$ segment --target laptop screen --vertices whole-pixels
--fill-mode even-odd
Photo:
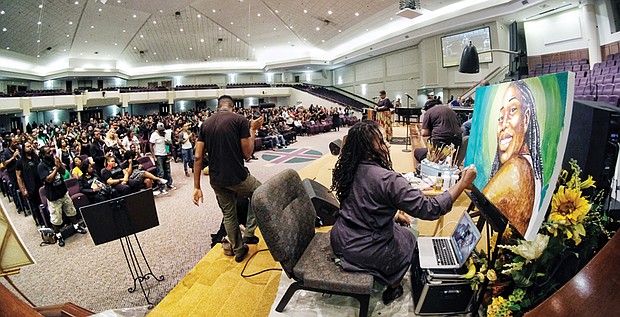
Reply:
[[[469,215],[465,212],[464,212],[451,236],[457,251],[457,260],[462,264],[471,253],[476,245],[481,236],[473,221]]]

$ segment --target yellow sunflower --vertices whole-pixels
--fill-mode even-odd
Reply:
[[[560,186],[556,194],[553,195],[552,200],[552,209],[548,219],[552,222],[568,226],[582,223],[590,209],[590,205],[587,199],[581,196],[581,191],[577,189],[573,189]]]

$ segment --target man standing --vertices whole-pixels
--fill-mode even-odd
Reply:
[[[81,234],[86,234],[85,228],[78,225],[77,213],[61,175],[65,171],[65,167],[57,156],[53,154],[54,149],[48,146],[44,146],[41,150],[42,156],[41,161],[38,166],[38,173],[40,178],[44,184],[46,197],[48,201],[48,207],[50,214],[50,221],[57,236],[58,245],[62,247],[66,244],[60,231],[63,223],[63,212],[69,217],[76,231]]]
[[[452,143],[456,149],[462,145],[462,131],[456,113],[449,107],[442,104],[430,102],[424,115],[421,133],[422,137],[430,138],[436,148],[444,145],[448,146]],[[424,148],[422,149],[414,149],[414,157],[419,163],[426,157],[428,150]]]
[[[193,146],[190,140],[193,135],[193,133],[188,130],[190,123],[185,123],[180,134],[179,138],[181,146],[181,153],[183,164],[184,171],[186,176],[189,177],[190,175],[187,168],[191,168],[193,174]]]
[[[16,175],[16,171],[17,163],[20,158],[20,153],[19,146],[20,138],[15,136],[10,139],[10,143],[8,147],[2,152],[2,161],[3,165],[6,169],[10,182],[15,189],[18,185]]]
[[[245,232],[243,239],[240,231],[236,208],[238,195],[251,198],[253,191],[262,184],[244,167],[244,159],[250,158],[253,152],[256,131],[260,128],[264,120],[263,116],[250,122],[243,116],[235,113],[232,96],[224,95],[218,99],[218,107],[217,112],[207,119],[201,127],[200,133],[195,147],[194,170],[194,185],[193,202],[197,205],[204,200],[200,184],[203,157],[207,152],[209,156],[209,164],[210,182],[224,217],[223,222],[237,262],[242,262],[249,251],[247,244],[257,244],[259,240],[254,234],[257,224],[250,204],[248,208],[248,213]]]
[[[22,196],[27,199],[30,206],[33,217],[37,226],[44,226],[45,224],[40,213],[38,211],[38,207],[41,203],[40,197],[38,191],[42,184],[38,174],[38,166],[40,162],[38,155],[36,154],[31,142],[25,142],[23,146],[23,155],[17,163],[16,170],[17,182],[19,186]]]
[[[167,180],[167,184],[160,183],[160,194],[167,194],[166,186],[170,189],[176,189],[176,187],[172,186],[172,182],[173,182],[170,171],[170,163],[168,159],[168,155],[166,149],[166,144],[171,145],[171,140],[166,138],[165,127],[164,122],[159,122],[157,125],[157,129],[151,134],[150,138],[151,152],[154,156],[156,161],[157,175],[160,178]]]

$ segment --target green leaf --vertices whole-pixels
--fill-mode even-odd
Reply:
[[[521,306],[518,304],[514,304],[509,306],[508,305],[508,309],[510,309],[512,311],[519,311],[521,310]]]

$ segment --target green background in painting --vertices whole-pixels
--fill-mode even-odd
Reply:
[[[559,144],[560,136],[563,128],[567,97],[567,89],[568,73],[560,73],[523,80],[532,91],[541,138],[541,153],[543,164],[543,175],[542,190],[540,202],[542,203],[546,195],[551,195],[552,193],[547,193],[548,185],[556,164],[562,164],[562,158],[558,158],[558,148],[567,144]],[[496,85],[481,87],[476,90],[475,107],[472,122],[472,127],[465,160],[465,166],[472,164],[476,166],[478,175],[474,183],[480,189],[484,188],[488,181],[497,146],[497,131],[499,111],[504,93],[508,87],[509,82]]]

